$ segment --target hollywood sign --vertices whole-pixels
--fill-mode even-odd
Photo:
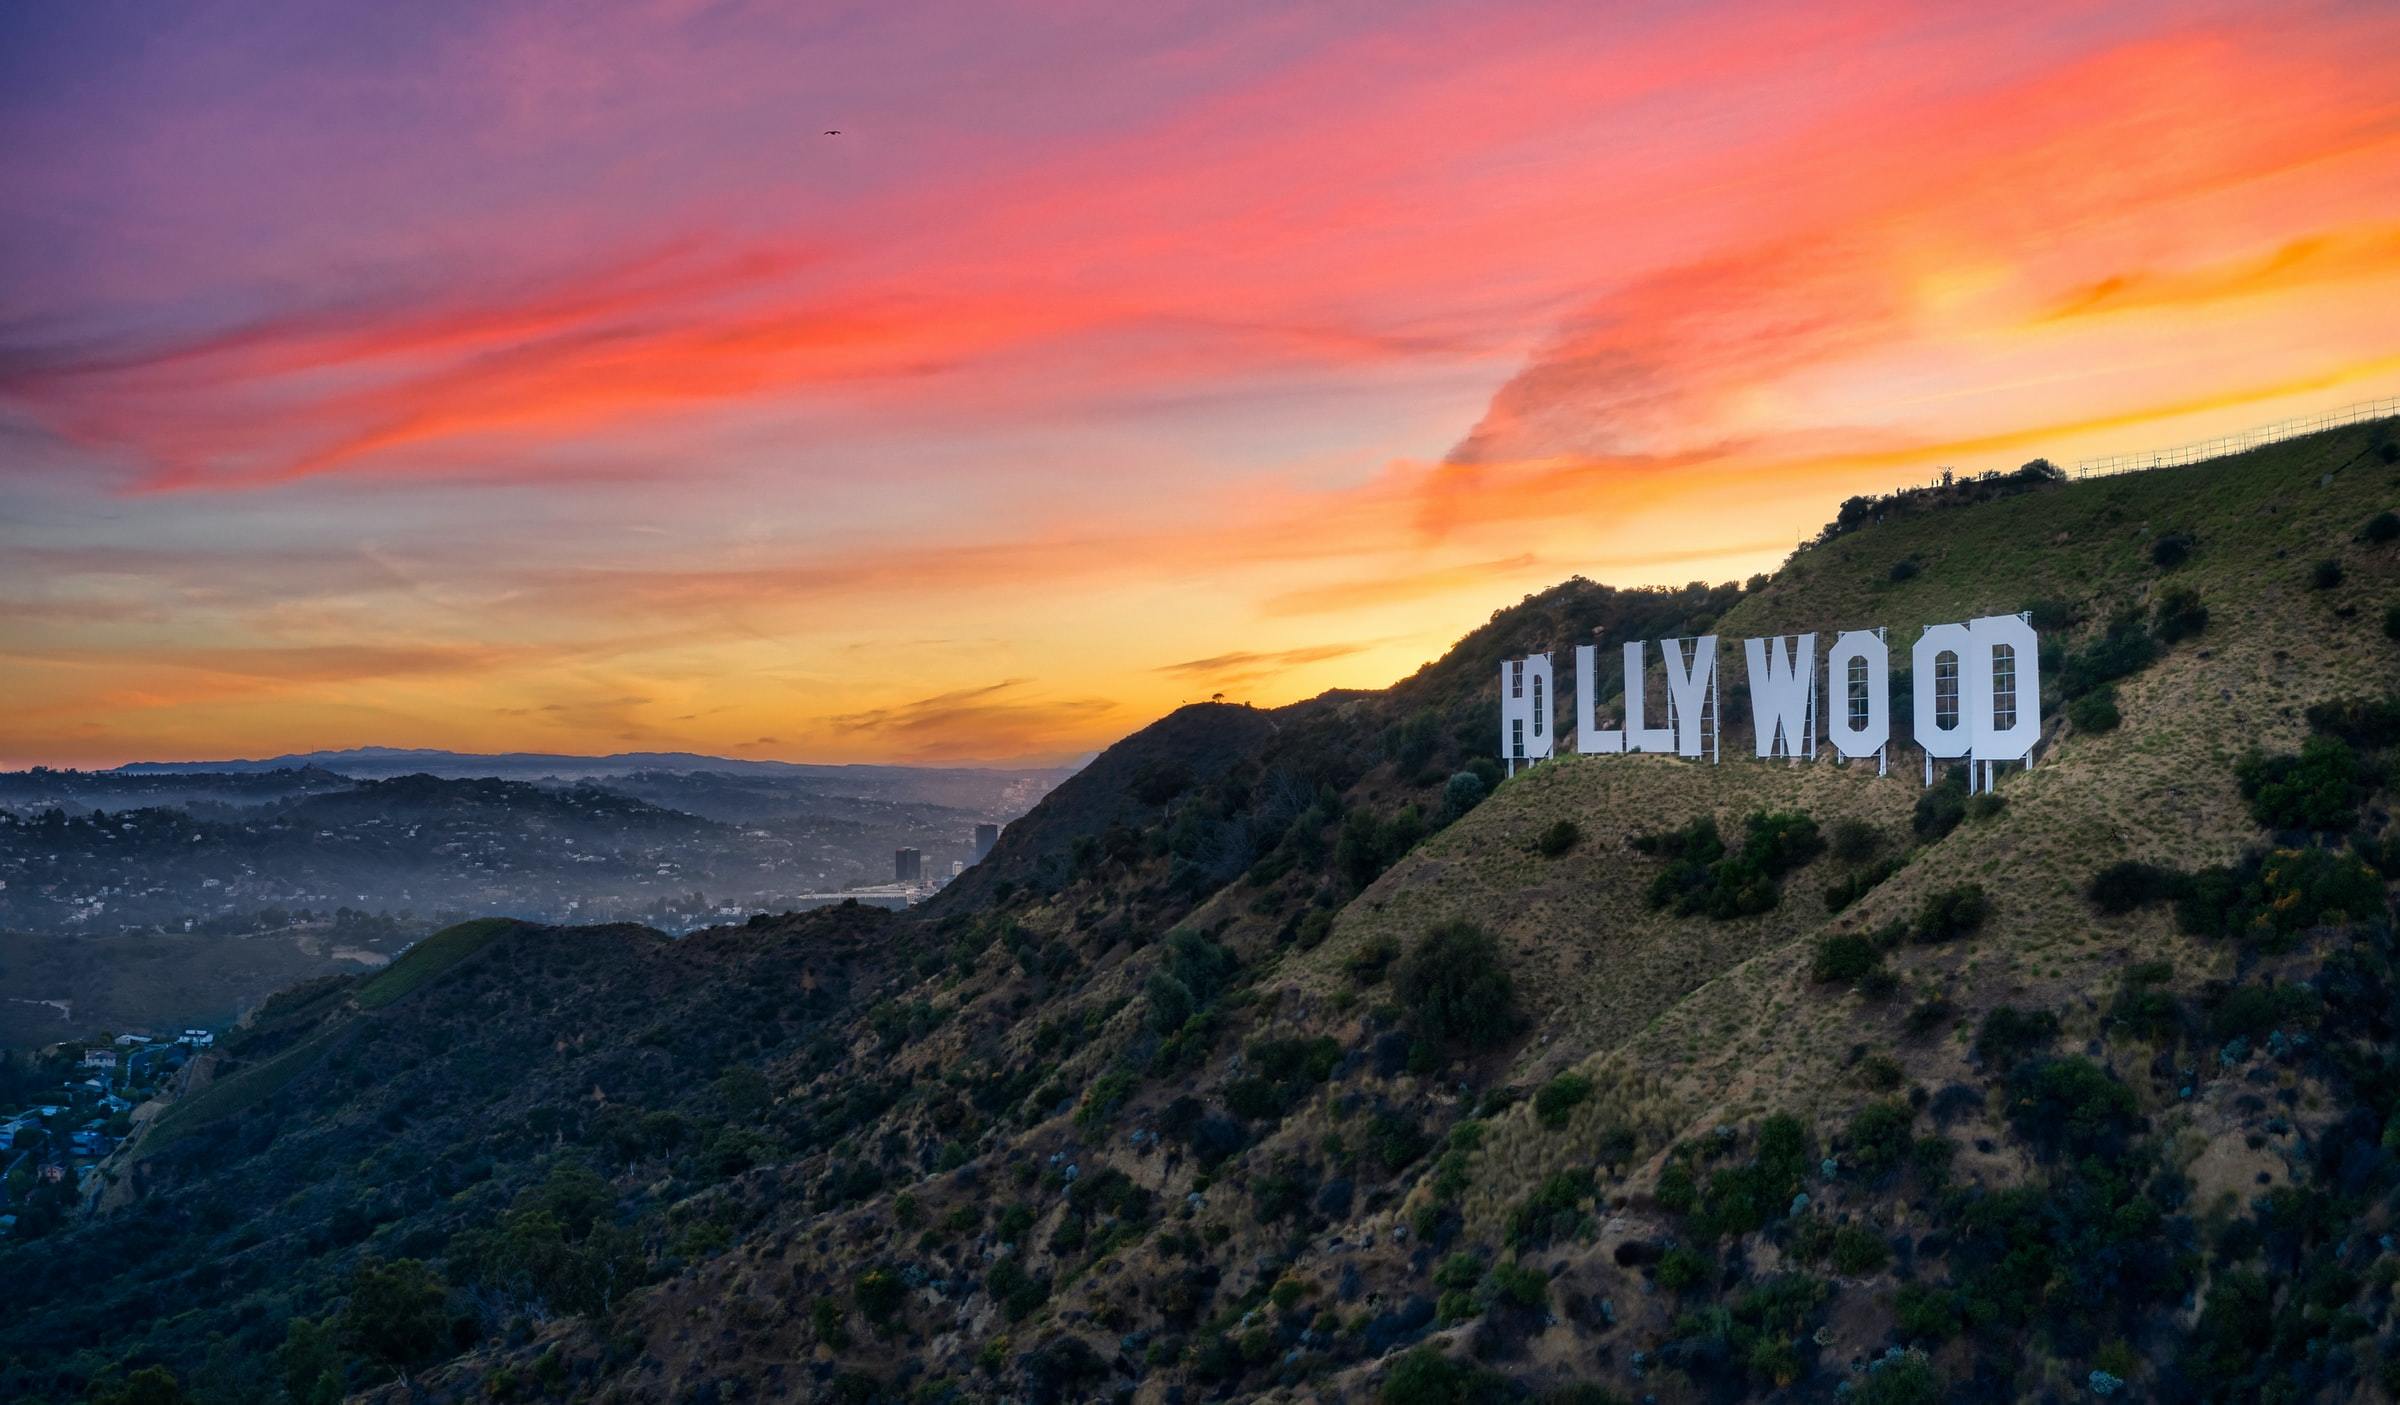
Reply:
[[[2030,761],[2041,729],[2038,637],[2026,616],[2004,615],[1926,626],[1912,646],[1913,741],[1922,750],[1928,785],[1937,759],[1970,761],[1974,790],[1988,789],[1999,764]],[[1892,737],[1889,646],[1883,629],[1842,631],[1820,655],[1815,633],[1743,640],[1757,757],[1805,761],[1818,757],[1820,720],[1825,741],[1844,760],[1876,759],[1879,775],[1887,770]],[[1598,648],[1585,644],[1574,649],[1575,750],[1584,754],[1657,753],[1718,761],[1718,637],[1624,643],[1622,720],[1599,716]],[[1501,664],[1501,746],[1510,770],[1555,755],[1555,682],[1550,654],[1540,653]],[[1664,725],[1649,722],[1648,660],[1654,648],[1664,665]]]

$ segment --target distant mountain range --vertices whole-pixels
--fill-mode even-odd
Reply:
[[[255,773],[316,767],[363,780],[411,774],[429,774],[446,777],[533,777],[596,778],[642,772],[728,772],[848,780],[924,781],[936,776],[969,775],[987,778],[995,773],[1044,777],[1054,782],[1073,772],[1073,767],[921,767],[886,764],[815,764],[721,757],[687,752],[633,752],[596,756],[521,752],[478,754],[427,748],[361,747],[281,755],[263,759],[131,762],[111,769],[110,774]]]

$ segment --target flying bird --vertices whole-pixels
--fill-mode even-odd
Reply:
[[[822,134],[828,136],[837,136],[842,134],[841,129],[828,129]]]

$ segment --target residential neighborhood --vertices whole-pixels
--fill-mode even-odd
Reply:
[[[172,1036],[129,1032],[89,1044],[61,1043],[34,1052],[0,1054],[0,1106],[17,1109],[0,1116],[0,1237],[35,1238],[47,1233],[95,1191],[100,1165],[133,1129],[135,1109],[158,1095],[196,1052],[214,1045],[214,1031],[188,1028]]]

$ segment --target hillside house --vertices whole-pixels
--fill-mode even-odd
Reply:
[[[115,1069],[118,1063],[118,1054],[112,1049],[92,1049],[85,1052],[81,1061],[81,1067],[100,1069]]]

